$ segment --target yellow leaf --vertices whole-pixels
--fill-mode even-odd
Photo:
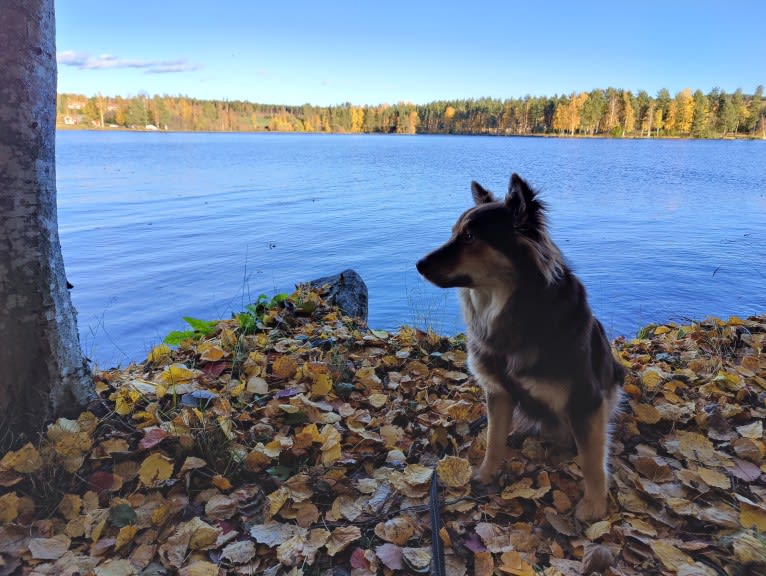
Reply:
[[[470,482],[472,474],[472,467],[469,461],[465,459],[453,456],[446,456],[437,463],[436,470],[441,481],[449,487],[457,488],[462,487]]]
[[[648,390],[653,390],[663,381],[663,377],[660,371],[656,368],[648,368],[642,372],[641,377],[641,381],[644,387]]]
[[[183,526],[182,530],[186,533],[190,534],[189,544],[188,545],[191,550],[197,550],[205,548],[215,543],[218,537],[218,531],[217,529],[198,518],[194,518]]]
[[[344,526],[333,529],[327,544],[327,551],[330,556],[334,556],[345,549],[351,544],[361,538],[362,534],[360,528],[356,526]]]
[[[79,516],[83,504],[81,496],[74,494],[65,494],[59,504],[58,509],[61,514],[65,519],[70,521]]]
[[[220,567],[216,564],[207,561],[199,560],[191,563],[185,566],[178,572],[179,576],[218,576],[220,573]]]
[[[286,487],[283,486],[268,495],[267,499],[269,503],[268,517],[271,518],[283,507],[290,495],[290,490]]]
[[[406,564],[418,573],[422,573],[427,570],[431,562],[432,556],[430,548],[418,547],[406,547],[402,549],[402,555]]]
[[[241,382],[241,383],[235,386],[229,390],[230,397],[237,398],[245,391],[246,387],[246,386],[244,382]]]
[[[494,572],[494,561],[492,555],[489,551],[477,551],[474,556],[474,576],[492,576]]]
[[[204,361],[213,362],[217,361],[223,358],[225,354],[224,350],[219,346],[210,341],[202,341],[197,346],[197,352],[200,356],[200,359]]]
[[[153,453],[142,462],[139,471],[139,477],[142,483],[147,486],[152,486],[165,481],[171,477],[173,470],[173,461],[159,453]]]
[[[408,484],[415,486],[424,484],[431,480],[433,472],[431,468],[418,464],[408,464],[405,468],[403,472],[404,481]]]
[[[328,424],[323,427],[320,436],[322,441],[322,445],[321,449],[322,453],[322,464],[328,467],[341,458],[342,454],[341,449],[341,435],[332,425]]]
[[[189,381],[197,377],[199,372],[191,369],[180,363],[175,363],[165,368],[163,372],[158,377],[161,382],[171,385]]]
[[[319,397],[324,396],[329,393],[332,388],[332,381],[328,374],[318,374],[315,379],[312,385],[311,390],[311,395],[314,397]]]
[[[364,388],[378,388],[382,383],[381,379],[376,375],[374,367],[363,367],[356,371],[355,378]]]
[[[655,424],[661,419],[661,415],[657,408],[649,404],[637,404],[634,409],[637,421],[641,423],[650,424]]]
[[[163,504],[151,512],[151,523],[155,526],[159,526],[163,524],[167,518],[169,513],[169,509],[167,504]]]
[[[19,511],[19,498],[15,492],[11,492],[0,496],[0,524],[7,524],[12,522],[17,518]]]
[[[514,551],[503,552],[500,559],[502,563],[499,569],[504,572],[517,576],[535,576],[535,571],[531,565],[522,559],[519,553]]]
[[[151,349],[149,353],[147,358],[148,362],[158,364],[163,363],[170,360],[171,348],[165,344],[161,344]]]
[[[696,472],[705,483],[710,486],[728,490],[731,488],[731,483],[729,477],[715,470],[702,467],[699,467]]]
[[[596,522],[591,525],[586,529],[585,534],[588,539],[592,541],[597,539],[607,534],[611,531],[611,522],[607,520]]]
[[[515,483],[504,488],[501,494],[501,497],[506,500],[517,498],[528,499],[536,499],[540,498],[549,492],[551,488],[550,484],[544,485],[538,488],[532,488],[533,479],[526,477]]]
[[[120,529],[117,535],[115,543],[115,549],[117,550],[129,543],[132,542],[138,530],[138,527],[134,525],[126,525]]]
[[[761,532],[766,532],[766,510],[748,499],[739,495],[735,495],[741,503],[740,510],[740,523],[745,529],[754,528]]]
[[[668,327],[663,325],[664,326],[658,326],[654,331],[654,336],[666,334],[672,330]]]
[[[0,470],[13,470],[20,473],[29,473],[34,472],[40,469],[42,465],[42,460],[38,451],[31,443],[28,443],[18,450],[9,452],[0,461]]]
[[[415,529],[410,520],[405,517],[396,517],[387,521],[377,524],[375,528],[375,534],[379,537],[384,540],[400,546],[404,546],[414,534]]]
[[[317,428],[316,424],[312,423],[303,428],[301,431],[295,434],[294,443],[294,448],[299,449],[304,449],[309,447],[312,443],[317,442],[317,443],[322,442],[322,439]]]
[[[280,379],[289,379],[295,375],[297,368],[297,364],[295,360],[289,356],[281,355],[272,363],[272,371],[275,376]]]
[[[388,397],[386,394],[378,393],[372,393],[368,398],[369,403],[376,408],[381,408],[386,405],[388,401]]]
[[[223,327],[220,333],[220,337],[221,343],[225,346],[229,348],[235,348],[238,342],[238,338],[235,331],[227,327]]]
[[[665,567],[670,570],[677,571],[682,565],[690,565],[694,563],[693,559],[685,553],[669,542],[662,540],[657,540],[650,543],[652,550],[655,554],[662,562]]]
[[[116,413],[122,416],[128,415],[134,411],[137,403],[142,397],[140,392],[130,387],[123,387],[116,392],[115,403],[115,409]]]

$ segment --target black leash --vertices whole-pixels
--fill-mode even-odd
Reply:
[[[432,533],[432,568],[431,572],[433,576],[446,576],[445,560],[444,555],[444,547],[439,533],[441,526],[441,516],[440,511],[441,505],[439,500],[438,477],[436,470],[434,470],[432,478],[430,493],[430,513]]]
[[[442,524],[441,517],[441,504],[439,495],[438,472],[434,469],[430,491],[430,515],[432,535],[432,563],[431,574],[434,576],[446,576],[446,572],[444,552],[444,546],[440,536],[440,532]],[[483,416],[469,424],[469,433],[474,436],[487,424],[487,416]],[[441,452],[440,458],[443,458],[447,451],[448,445]]]

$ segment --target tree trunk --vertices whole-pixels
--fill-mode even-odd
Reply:
[[[57,226],[55,159],[56,66],[54,0],[3,0],[0,4],[0,163],[0,336],[0,447],[35,439],[46,421],[60,415],[74,414],[94,396],[92,382],[81,352],[75,314],[67,288]]]

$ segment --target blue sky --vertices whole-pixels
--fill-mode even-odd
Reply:
[[[686,87],[707,91],[716,86],[730,93],[740,87],[748,94],[766,81],[765,1],[761,0],[578,0],[438,1],[363,0],[264,2],[253,0],[184,1],[164,0],[117,2],[106,0],[56,0],[59,91],[91,95],[182,94],[198,98],[241,99],[264,103],[332,105],[348,101],[357,104],[415,102],[488,96],[499,98],[559,94],[610,87],[655,93],[664,86],[673,94]]]

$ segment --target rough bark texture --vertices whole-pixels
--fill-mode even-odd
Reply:
[[[74,311],[67,288],[57,226],[55,163],[55,127],[56,69],[54,0],[1,0],[0,10],[0,446],[35,438],[46,421],[56,416],[74,413],[92,397],[92,382],[81,352]]]

